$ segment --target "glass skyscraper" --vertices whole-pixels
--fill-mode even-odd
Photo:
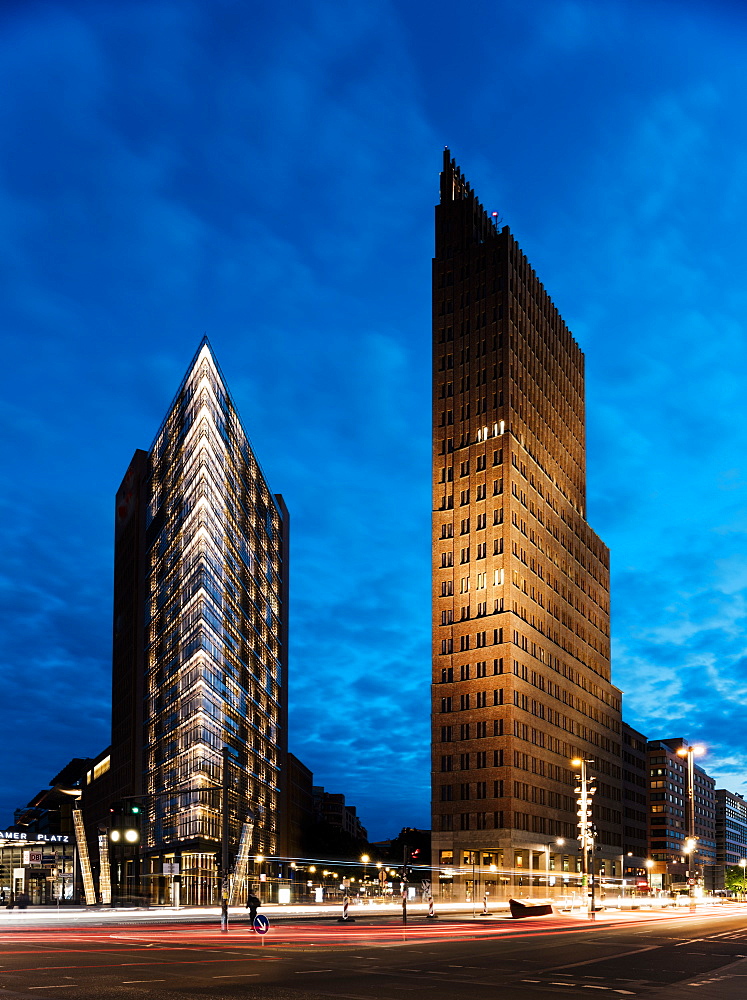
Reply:
[[[255,817],[251,851],[273,856],[285,848],[282,787],[287,738],[287,676],[288,515],[281,497],[270,492],[208,343],[203,340],[148,453],[137,451],[116,497],[114,645],[111,797],[142,796],[143,812],[141,881],[157,880],[165,860],[180,864],[183,902],[212,902],[217,888],[215,856],[221,841],[222,750],[228,747],[230,840],[235,849],[247,814]]]

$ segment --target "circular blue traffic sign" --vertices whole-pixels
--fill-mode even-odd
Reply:
[[[254,930],[260,934],[265,934],[269,929],[269,919],[263,914],[257,914],[253,922]]]

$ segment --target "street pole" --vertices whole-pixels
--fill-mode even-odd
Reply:
[[[475,852],[471,851],[472,859],[472,874],[473,874],[471,895],[472,897],[473,919],[476,917],[476,887]]]
[[[222,785],[221,820],[221,933],[228,933],[228,876],[229,854],[229,822],[230,818],[229,807],[229,768],[230,748],[225,746],[222,749]]]
[[[695,908],[694,862],[695,850],[695,814],[694,791],[694,748],[690,745],[687,749],[688,781],[688,832],[690,847],[688,855],[688,879],[689,907],[692,912]]]
[[[594,763],[581,758],[574,758],[571,762],[572,766],[579,769],[576,778],[579,783],[575,790],[577,794],[579,837],[581,850],[582,872],[582,884],[588,907],[589,863],[589,856],[591,856],[591,903],[589,911],[589,919],[595,920],[594,896],[593,849],[594,835],[592,819],[592,803],[596,788],[593,783],[595,778],[587,778],[587,763]]]
[[[406,843],[403,847],[402,887],[402,920],[403,924],[407,924],[407,871],[408,849]]]
[[[694,757],[696,753],[702,753],[704,748],[697,746],[684,744],[676,750],[678,756],[687,757],[688,791],[688,809],[687,813],[688,825],[688,885],[689,907],[691,912],[695,910],[695,853],[697,840],[695,828],[695,798],[694,775]]]

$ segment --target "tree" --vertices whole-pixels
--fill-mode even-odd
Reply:
[[[741,866],[725,866],[724,884],[726,889],[733,892],[743,893],[747,884],[747,875]]]

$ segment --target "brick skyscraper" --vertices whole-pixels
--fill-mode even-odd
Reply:
[[[433,584],[432,790],[433,862],[442,872],[442,883],[469,889],[496,894],[523,886],[571,883],[579,866],[573,757],[584,757],[597,781],[593,819],[598,828],[596,869],[619,875],[621,849],[620,729],[621,692],[610,683],[608,550],[586,522],[584,356],[507,227],[496,228],[446,149],[436,216],[436,252],[433,265]]]

